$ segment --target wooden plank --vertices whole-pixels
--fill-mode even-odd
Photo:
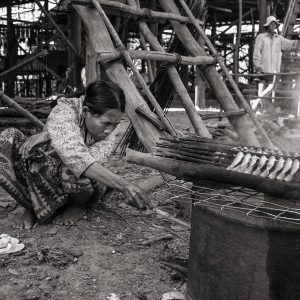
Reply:
[[[153,124],[144,118],[136,114],[135,109],[141,105],[147,109],[148,107],[145,101],[139,93],[129,76],[122,63],[118,62],[114,62],[105,66],[106,72],[109,78],[113,81],[119,84],[119,85],[124,91],[126,98],[126,111],[140,140],[149,153],[155,145],[156,141],[158,141],[159,137],[163,136],[163,132],[158,130]],[[112,43],[110,35],[102,19],[94,8],[74,5],[75,9],[80,16],[85,26],[91,45],[95,52],[103,52],[107,51],[110,52],[115,50],[113,43]]]

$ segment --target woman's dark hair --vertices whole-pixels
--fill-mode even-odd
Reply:
[[[102,114],[106,111],[110,109],[118,109],[123,112],[125,111],[125,96],[123,90],[115,83],[111,81],[106,80],[106,81],[101,80],[97,80],[89,84],[86,89],[85,94],[85,98],[83,104],[89,108],[92,114]]]

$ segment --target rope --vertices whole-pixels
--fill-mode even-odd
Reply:
[[[179,53],[175,53],[173,54],[177,57],[176,58],[175,62],[171,63],[172,62],[163,62],[160,66],[161,68],[165,68],[166,69],[172,66],[176,67],[175,68],[182,63],[182,57]]]
[[[151,19],[152,17],[152,10],[148,8],[143,8],[142,11],[143,12],[141,16],[138,18],[141,20],[146,21]]]

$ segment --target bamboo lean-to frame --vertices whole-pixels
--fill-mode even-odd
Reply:
[[[181,101],[194,128],[196,133],[202,136],[212,138],[201,118],[197,113],[192,101],[175,67],[171,65],[167,69],[167,73],[170,79],[174,86],[175,90],[180,98]],[[146,22],[142,20],[137,21],[139,25],[139,29],[141,33],[148,42],[153,49],[160,52],[165,53],[164,49],[160,44],[157,39],[150,30]],[[136,7],[136,2],[133,0],[128,0],[128,3],[134,7]]]

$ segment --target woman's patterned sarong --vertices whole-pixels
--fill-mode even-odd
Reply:
[[[39,149],[35,151],[29,159],[22,159],[18,152],[20,147],[26,140],[25,136],[19,131],[13,128],[9,128],[0,133],[0,186],[9,194],[21,205],[27,209],[34,211],[38,220],[43,221],[51,217],[56,210],[68,201],[68,194],[94,190],[93,186],[90,180],[86,178],[80,179],[76,178],[74,174],[66,168],[61,159],[56,155],[52,155]]]

